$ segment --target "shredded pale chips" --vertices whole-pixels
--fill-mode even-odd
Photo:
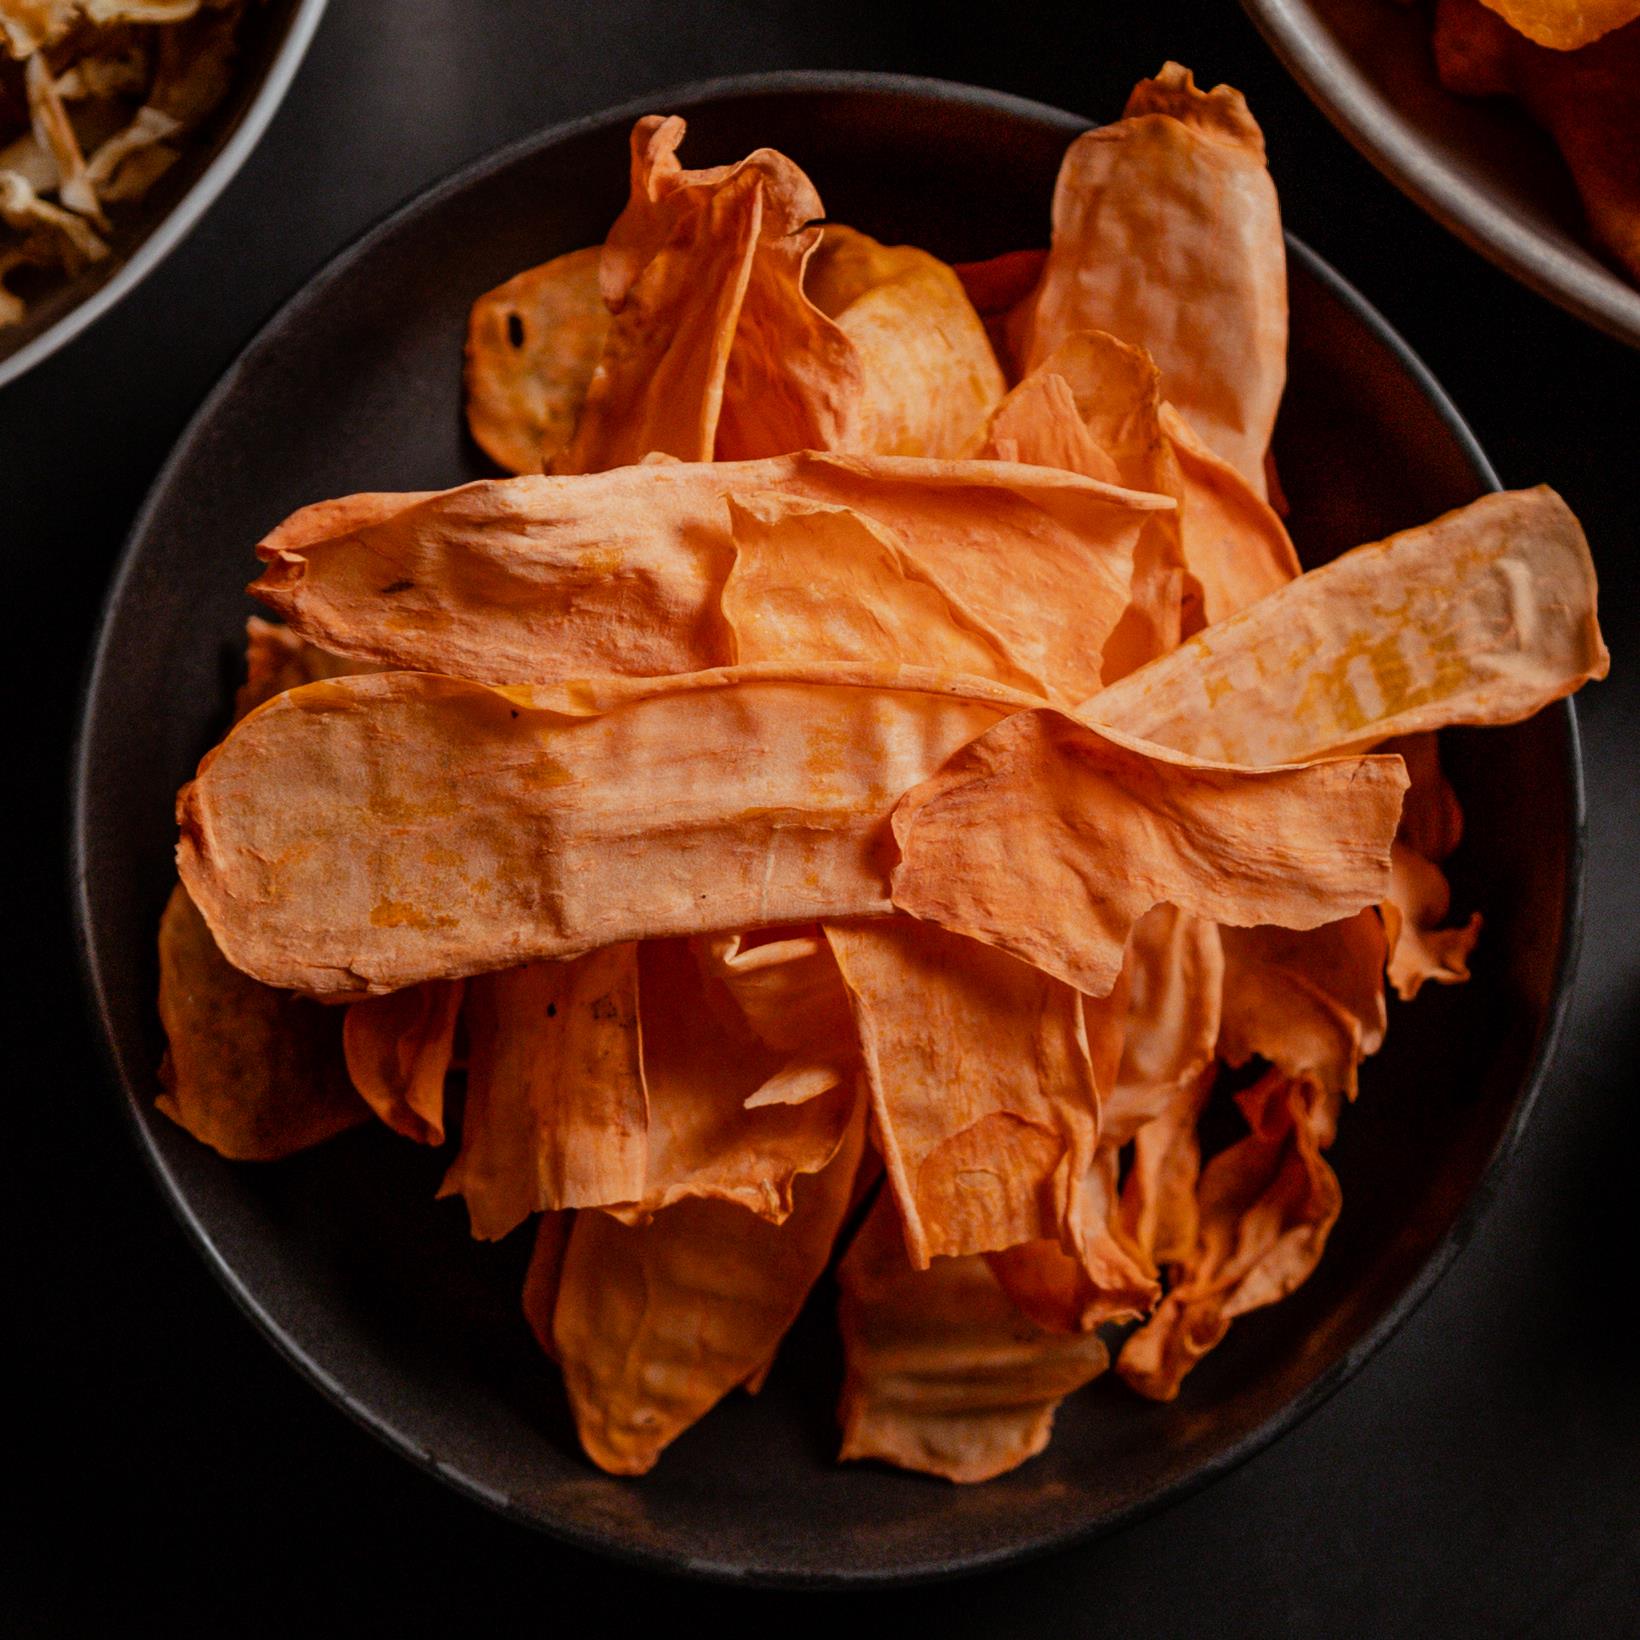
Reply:
[[[527,1325],[561,1372],[582,1446],[606,1471],[637,1475],[726,1394],[760,1388],[798,1311],[835,1260],[844,1356],[842,1455],[980,1482],[1042,1450],[1059,1402],[1109,1365],[1142,1394],[1166,1400],[1237,1316],[1289,1293],[1319,1259],[1343,1198],[1324,1152],[1390,1022],[1385,994],[1465,979],[1479,917],[1453,924],[1444,862],[1463,830],[1432,731],[1519,719],[1605,672],[1587,543],[1549,490],[1494,496],[1305,574],[1266,493],[1270,435],[1285,373],[1286,290],[1279,220],[1259,133],[1239,96],[1171,65],[1136,91],[1124,119],[1071,145],[1054,200],[1052,247],[958,267],[826,221],[816,184],[780,153],[688,171],[676,117],[637,123],[627,205],[603,246],[547,261],[477,300],[467,339],[467,419],[478,444],[515,475],[443,492],[355,495],[303,508],[263,540],[257,594],[289,623],[252,622],[239,720],[178,797],[180,886],[160,929],[167,1114],[228,1157],[280,1157],[369,1117],[417,1143],[454,1148],[443,1184],[482,1240],[537,1226],[522,1298]],[[0,203],[41,234],[90,232],[85,223],[9,183]],[[72,89],[37,87],[46,138]],[[62,150],[64,195],[102,175]]]

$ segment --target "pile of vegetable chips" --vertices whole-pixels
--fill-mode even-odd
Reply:
[[[605,1470],[636,1475],[729,1391],[757,1389],[811,1289],[834,1266],[846,1356],[841,1453],[978,1482],[1043,1449],[1058,1402],[1110,1365],[1140,1394],[1166,1400],[1239,1314],[1282,1298],[1313,1269],[1341,1206],[1326,1148],[1386,1025],[1385,992],[1464,980],[1478,922],[1452,918],[1442,865],[1461,829],[1432,730],[1519,720],[1605,671],[1589,554],[1576,520],[1548,489],[1498,495],[1303,574],[1272,500],[1268,447],[1286,370],[1284,242],[1260,133],[1239,95],[1170,65],[1064,156],[1049,248],[962,268],[829,222],[810,178],[773,150],[709,171],[681,165],[682,120],[647,117],[632,131],[630,200],[604,244],[523,272],[474,306],[466,373],[473,435],[514,475],[438,493],[356,495],[303,508],[263,541],[256,593],[285,623],[252,622],[240,720],[179,796],[181,883],[161,925],[166,1113],[228,1157],[274,1159],[366,1119],[453,1153],[440,1195],[462,1198],[475,1237],[534,1236],[523,1315],[561,1372],[585,1450]],[[1240,1138],[1206,1156],[1198,1129],[1230,1067]]]

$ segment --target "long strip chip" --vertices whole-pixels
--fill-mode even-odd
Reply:
[[[1395,736],[1464,723],[1505,724],[1521,720],[1607,671],[1609,660],[1596,619],[1596,580],[1583,531],[1558,494],[1543,488],[1488,495],[1431,523],[1355,549],[1265,597],[1125,679],[1086,706],[1090,719],[1197,755],[1245,766],[1271,765],[1363,749]]]

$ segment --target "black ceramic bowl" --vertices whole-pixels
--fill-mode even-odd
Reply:
[[[836,218],[957,260],[1043,242],[1059,157],[1084,120],[1040,106],[937,82],[864,76],[787,75],[686,89],[546,134],[480,163],[398,213],[331,265],[276,317],[229,372],[185,433],[140,516],[111,593],[88,687],[79,755],[74,865],[87,974],[129,1113],[162,1187],[227,1288],[278,1348],[326,1394],[419,1466],[509,1516],[586,1546],[695,1574],[789,1582],[861,1584],[990,1566],[1112,1527],[1181,1494],[1248,1456],[1334,1391],[1411,1310],[1468,1235],[1523,1124],[1555,1033],[1575,929],[1581,807],[1574,718],[1563,705],[1516,729],[1450,736],[1450,769],[1468,809],[1469,833],[1453,864],[1458,905],[1487,917],[1473,983],[1402,1008],[1336,1146],[1347,1206],[1319,1273],[1290,1301],[1240,1323],[1171,1406],[1151,1405],[1104,1381],[1065,1404],[1048,1454],[1000,1480],[970,1489],[834,1459],[838,1359],[828,1290],[817,1295],[760,1398],[731,1397],[635,1482],[602,1475],[578,1454],[554,1371],[538,1353],[517,1311],[527,1236],[489,1247],[469,1241],[460,1204],[431,1200],[446,1159],[366,1129],[274,1166],[227,1165],[155,1114],[155,925],[172,879],[172,796],[221,729],[240,652],[252,542],[298,504],[354,490],[446,486],[489,471],[463,433],[459,364],[471,299],[520,268],[601,237],[624,199],[628,124],[656,107],[688,114],[690,162],[715,163],[770,143],[801,160]],[[1481,452],[1435,384],[1357,294],[1299,245],[1292,246],[1292,386],[1276,442],[1296,536],[1313,561],[1464,502],[1496,484]]]
[[[262,0],[248,7],[241,27],[233,83],[226,99],[182,146],[180,158],[138,205],[118,209],[109,257],[60,282],[31,305],[22,323],[0,329],[0,387],[18,377],[72,339],[124,297],[180,243],[235,174],[261,136],[283,98],[318,25],[327,0]]]
[[[1295,79],[1348,140],[1408,196],[1471,246],[1537,292],[1630,345],[1640,347],[1640,291],[1591,245],[1574,183],[1549,138],[1513,103],[1459,98],[1443,89],[1434,70],[1429,11],[1386,0],[1243,0],[1245,8]]]

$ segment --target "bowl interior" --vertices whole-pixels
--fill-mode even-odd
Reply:
[[[1349,140],[1399,187],[1466,242],[1541,294],[1633,346],[1640,346],[1640,292],[1590,240],[1574,182],[1548,136],[1512,101],[1463,99],[1444,90],[1434,70],[1429,9],[1385,0],[1243,0],[1248,12],[1309,95]]]
[[[116,283],[128,289],[133,266],[138,277],[164,254],[156,239],[185,201],[202,209],[232,174],[232,162],[206,179],[262,95],[271,74],[288,50],[301,51],[307,37],[292,39],[299,12],[309,12],[315,20],[324,0],[266,0],[247,7],[240,25],[233,81],[225,98],[181,146],[179,158],[140,201],[113,209],[114,227],[109,239],[112,254],[72,277],[57,280],[30,305],[21,323],[0,329],[0,385],[36,363],[95,317],[88,306],[98,294]],[[188,197],[203,186],[206,198],[191,202]]]
[[[1347,1206],[1320,1272],[1293,1300],[1244,1322],[1165,1408],[1101,1381],[1066,1405],[1047,1455],[989,1486],[961,1489],[872,1466],[837,1467],[832,1417],[839,1370],[829,1290],[817,1294],[760,1398],[731,1397],[636,1483],[603,1476],[578,1455],[553,1369],[537,1353],[516,1308],[528,1234],[491,1247],[469,1241],[459,1204],[432,1200],[445,1160],[377,1131],[360,1131],[276,1167],[226,1165],[155,1114],[155,923],[173,878],[173,794],[222,727],[239,656],[253,541],[298,504],[354,490],[438,487],[491,471],[462,432],[460,366],[466,312],[474,296],[536,260],[601,238],[624,197],[626,110],[506,152],[410,207],[337,262],[275,319],[226,377],[181,442],[140,519],[110,603],[85,711],[76,828],[87,968],[129,1109],[163,1186],[236,1298],[323,1390],[416,1461],[511,1515],[581,1542],[692,1571],[805,1582],[927,1575],[992,1563],[1113,1524],[1235,1462],[1342,1381],[1433,1278],[1522,1108],[1556,1003],[1576,867],[1576,787],[1571,718],[1563,708],[1516,729],[1451,738],[1449,762],[1470,819],[1454,868],[1457,905],[1486,915],[1474,982],[1401,1008],[1335,1152]],[[667,103],[690,116],[689,160],[708,164],[772,143],[807,166],[834,218],[959,259],[1045,241],[1051,184],[1074,117],[957,87],[809,76],[686,94]],[[1276,443],[1296,536],[1312,561],[1469,500],[1492,482],[1472,442],[1356,297],[1295,246],[1291,391]]]

